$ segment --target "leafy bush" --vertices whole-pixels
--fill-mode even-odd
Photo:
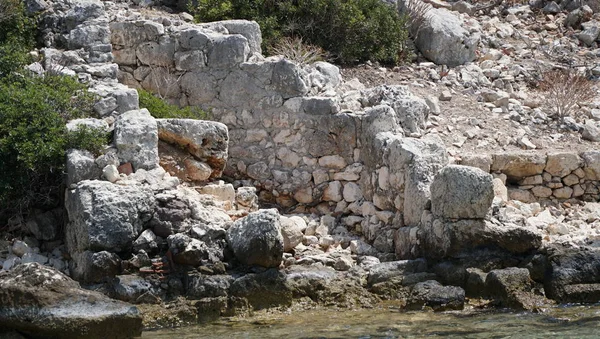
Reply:
[[[209,118],[209,114],[198,107],[189,106],[181,108],[179,106],[170,104],[162,99],[143,89],[138,89],[139,103],[140,108],[146,108],[153,117],[166,119],[169,118],[196,119],[201,120],[205,120]]]
[[[34,44],[35,32],[35,19],[27,17],[25,14],[23,4],[20,0],[0,0],[0,77],[6,76],[11,72],[24,66],[29,60],[27,52],[31,50]]]
[[[195,15],[197,20],[204,22],[231,19],[247,19],[257,21],[261,27],[264,47],[267,51],[283,36],[301,38],[305,43],[318,46],[328,51],[335,61],[346,64],[370,60],[390,64],[398,63],[405,41],[408,37],[406,19],[398,14],[394,8],[380,0],[259,0],[255,1],[239,0],[198,0],[198,7],[190,9]]]
[[[25,75],[13,75],[2,78],[0,82],[0,160],[0,197],[0,211],[16,214],[32,207],[52,207],[60,201],[60,187],[62,183],[66,149],[77,148],[98,152],[107,142],[107,134],[84,129],[68,134],[65,123],[71,119],[87,116],[92,113],[93,98],[77,80],[69,77],[48,75],[44,77]]]

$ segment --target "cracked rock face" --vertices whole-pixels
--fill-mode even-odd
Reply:
[[[75,189],[68,191],[65,203],[69,218],[66,228],[66,240],[68,249],[72,253],[88,250],[99,251],[105,250],[119,252],[130,248],[132,243],[143,230],[143,224],[151,219],[154,209],[155,202],[153,193],[149,188],[135,185],[116,185],[106,181],[86,180],[78,184]]]

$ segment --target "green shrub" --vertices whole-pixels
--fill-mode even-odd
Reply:
[[[23,3],[19,0],[0,0],[0,77],[4,77],[14,71],[21,68],[30,61],[27,53],[32,49],[34,45],[36,29],[34,18],[30,18],[25,15]]]
[[[198,107],[193,106],[189,106],[181,108],[179,106],[170,104],[162,99],[143,89],[138,89],[139,103],[140,108],[146,108],[153,117],[165,119],[172,118],[206,120],[209,118],[209,114]]]
[[[77,148],[98,152],[107,141],[107,136],[84,128],[76,132],[68,133],[65,124],[70,119],[88,116],[92,113],[93,98],[77,80],[69,77],[48,75],[44,77],[25,75],[12,75],[0,79],[0,160],[0,200],[0,210],[14,214],[21,213],[32,207],[55,207],[60,201],[66,149]]]
[[[263,47],[268,51],[282,36],[293,37],[300,37],[305,43],[319,46],[324,49],[338,62],[348,64],[370,60],[390,64],[399,63],[408,35],[405,18],[400,16],[394,8],[380,0],[259,0],[255,1],[239,0],[198,0],[198,6],[191,9],[197,20],[203,22],[230,19],[245,19],[257,21],[261,27],[263,38]]]

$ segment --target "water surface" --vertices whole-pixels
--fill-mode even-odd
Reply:
[[[600,305],[592,306],[565,306],[549,308],[543,313],[488,311],[468,311],[439,313],[427,312],[405,312],[387,308],[348,310],[322,309],[310,311],[291,312],[286,314],[262,314],[248,318],[223,319],[204,325],[144,332],[143,338],[210,338],[245,339],[288,338],[292,339],[309,338],[427,338],[435,337],[468,338],[600,338]]]

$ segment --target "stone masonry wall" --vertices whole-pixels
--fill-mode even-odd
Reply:
[[[462,164],[477,167],[500,177],[506,182],[509,198],[529,203],[538,201],[551,200],[565,200],[573,198],[589,201],[598,201],[600,197],[600,169],[599,165],[600,151],[587,151],[578,154],[566,152],[545,154],[540,152],[501,153],[489,155],[467,155],[462,158]]]
[[[429,197],[429,184],[436,172],[449,162],[441,139],[431,135],[423,136],[429,108],[425,101],[413,95],[403,86],[382,86],[368,90],[352,81],[342,84],[339,68],[324,62],[301,66],[279,57],[264,58],[260,53],[260,30],[257,23],[237,20],[198,25],[187,24],[164,26],[160,23],[146,20],[111,22],[111,39],[115,61],[120,67],[119,80],[129,86],[146,89],[182,106],[193,105],[210,110],[212,118],[227,125],[230,138],[229,157],[224,175],[237,179],[252,179],[263,201],[272,201],[293,212],[344,215],[339,221],[349,229],[361,234],[381,252],[393,252],[393,231],[405,224],[418,224]],[[335,222],[329,231],[335,236]],[[404,191],[410,192],[407,200]]]

